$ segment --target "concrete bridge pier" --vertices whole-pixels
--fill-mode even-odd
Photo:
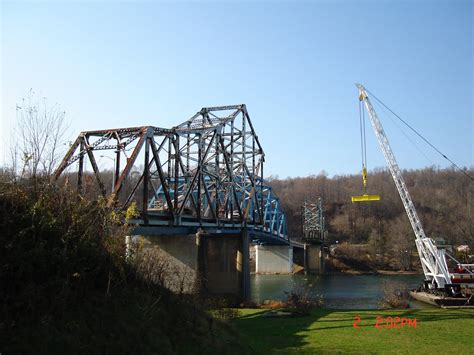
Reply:
[[[175,292],[196,293],[204,295],[224,297],[233,303],[250,300],[249,233],[245,230],[239,234],[209,233],[200,230],[195,234],[134,236],[126,238],[127,248],[127,257],[134,255],[139,264],[138,266],[146,276]]]
[[[304,243],[304,266],[305,272],[316,273],[324,273],[325,269],[325,253],[323,245],[316,244],[312,244]]]
[[[250,274],[250,243],[247,229],[243,229],[241,236],[242,244],[241,242],[242,250],[242,270],[241,274],[242,294],[242,299],[245,301],[250,301],[251,297]]]
[[[298,245],[300,244],[296,245],[292,242],[293,254],[293,272],[298,272],[302,270],[305,270],[305,263],[306,257],[305,255],[306,251],[304,248],[304,244]]]
[[[249,256],[249,245],[248,232],[244,229],[240,235],[216,234],[209,234],[203,231],[199,231],[196,235],[197,255],[196,291],[201,294],[225,296],[227,299],[238,301],[246,301],[250,300],[250,279]]]
[[[255,245],[255,251],[256,267],[255,272],[258,274],[288,274],[292,272],[293,268],[293,247],[289,245]]]

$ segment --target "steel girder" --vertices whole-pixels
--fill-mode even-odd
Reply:
[[[89,162],[101,194],[107,198],[110,206],[124,209],[134,200],[139,207],[143,224],[155,223],[173,226],[181,226],[191,224],[240,227],[247,226],[263,230],[279,238],[287,239],[286,219],[277,199],[263,181],[264,153],[252,124],[245,105],[203,108],[187,121],[170,129],[148,126],[82,132],[73,143],[52,178],[56,181],[66,169],[76,164],[78,190],[82,192],[85,161]],[[114,184],[111,193],[107,194],[94,153],[107,150],[114,152]],[[133,171],[138,172],[138,179],[131,179]]]

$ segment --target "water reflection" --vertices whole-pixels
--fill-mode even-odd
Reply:
[[[290,291],[296,283],[304,283],[310,286],[311,290],[316,294],[321,294],[325,301],[325,307],[329,308],[346,309],[375,309],[379,308],[379,302],[383,295],[384,286],[387,282],[400,284],[403,287],[410,290],[418,287],[421,283],[423,279],[423,275],[304,275],[298,274],[296,275],[252,275],[251,280],[252,300],[259,303],[269,299],[273,299],[277,300],[286,298],[285,292]],[[414,308],[425,308],[430,306],[414,301],[410,301],[410,305]]]

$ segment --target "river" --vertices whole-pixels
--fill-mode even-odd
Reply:
[[[255,274],[251,276],[251,296],[253,301],[261,303],[265,300],[282,300],[286,298],[286,292],[290,291],[296,284],[303,283],[310,287],[311,293],[322,295],[325,302],[325,307],[329,308],[346,309],[375,309],[379,308],[379,303],[384,293],[384,288],[389,284],[397,284],[400,288],[410,290],[419,287],[423,279],[423,275],[347,275],[343,274],[331,275],[305,275],[301,274],[287,275],[257,275]],[[414,308],[426,308],[430,306],[414,301],[410,301],[410,306]]]

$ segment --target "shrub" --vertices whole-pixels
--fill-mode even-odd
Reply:
[[[286,302],[283,300],[265,300],[261,306],[261,308],[269,309],[273,309],[271,310],[286,308]]]
[[[300,284],[295,284],[292,290],[286,293],[288,298],[284,302],[284,306],[288,309],[293,313],[299,315],[308,315],[313,309],[320,308],[324,305],[324,301],[321,295],[312,293],[311,287],[307,285],[302,283]]]
[[[403,285],[393,282],[385,282],[383,289],[383,297],[379,303],[381,308],[395,308],[404,309],[409,308],[409,293],[407,289]]]

